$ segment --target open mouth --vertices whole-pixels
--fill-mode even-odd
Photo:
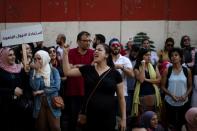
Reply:
[[[97,53],[96,55],[95,53],[94,57],[98,57]]]

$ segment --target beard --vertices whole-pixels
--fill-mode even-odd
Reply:
[[[89,49],[85,47],[81,47],[82,50],[85,51]]]
[[[120,50],[113,50],[112,53],[114,55],[118,55],[120,52]]]
[[[60,41],[55,43],[58,45],[61,45],[61,42]]]

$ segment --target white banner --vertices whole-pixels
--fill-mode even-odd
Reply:
[[[2,45],[5,46],[15,45],[19,44],[28,43],[34,42],[43,41],[43,32],[41,24],[36,25],[24,27],[11,29],[9,29],[1,31],[1,37]]]

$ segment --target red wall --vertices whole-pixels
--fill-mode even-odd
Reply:
[[[103,21],[108,20],[112,21],[125,20],[197,20],[197,13],[195,13],[197,4],[197,0],[0,0],[0,23],[9,22],[41,22],[41,21],[45,22],[51,21],[49,22],[56,21]]]

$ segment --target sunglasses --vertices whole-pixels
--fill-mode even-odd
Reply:
[[[168,47],[173,47],[175,45],[171,44],[167,44]]]
[[[189,41],[189,39],[187,38],[182,41]]]
[[[122,46],[118,43],[113,43],[112,42],[111,47],[119,47]]]

